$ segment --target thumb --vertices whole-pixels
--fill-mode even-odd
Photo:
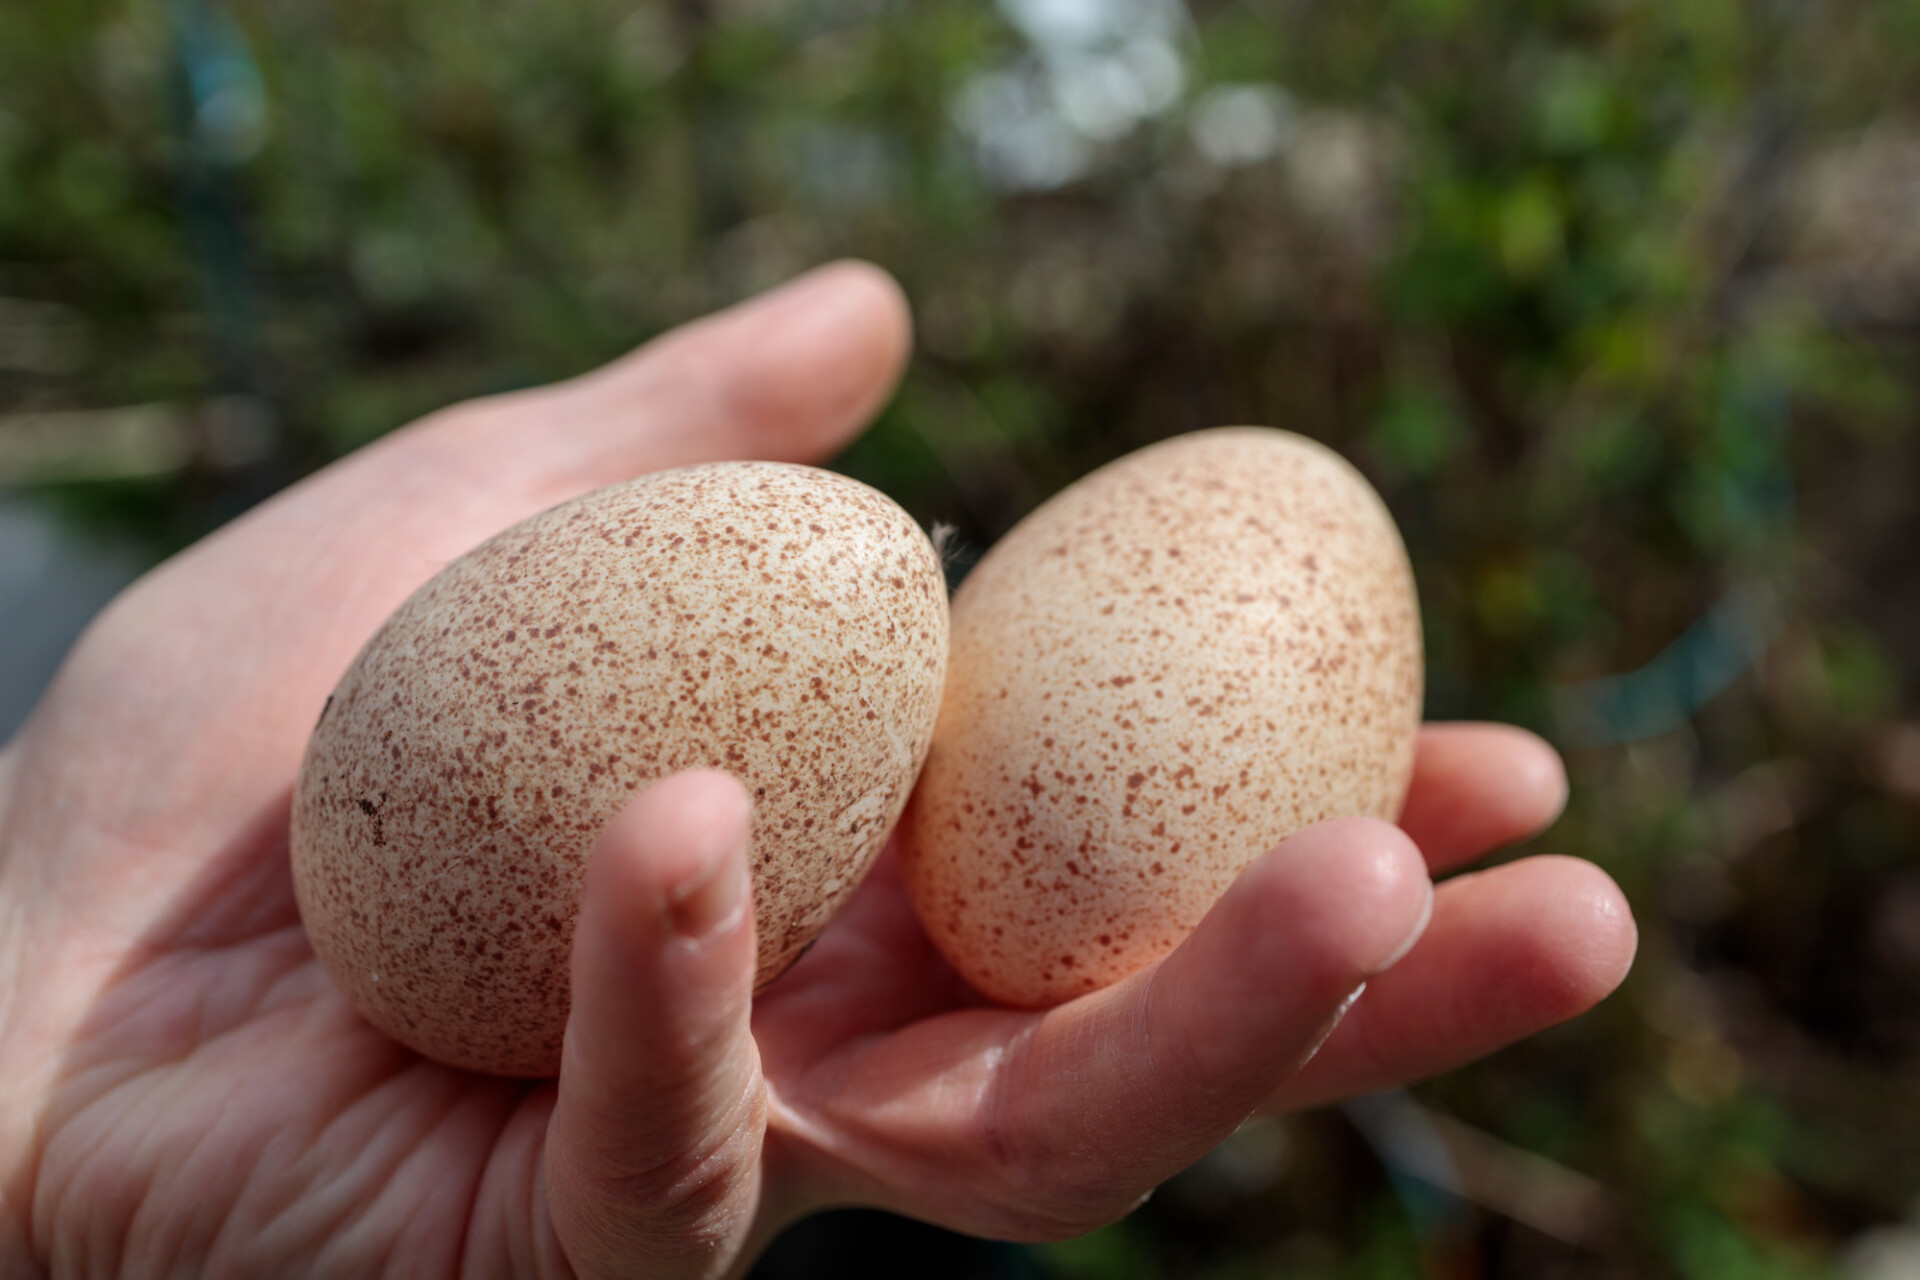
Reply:
[[[577,1275],[588,1276],[706,1277],[723,1273],[738,1255],[752,1222],[759,1190],[759,1154],[765,1128],[765,1092],[749,1024],[755,957],[747,851],[751,806],[739,782],[720,772],[691,772],[667,778],[646,789],[604,832],[589,863],[572,958],[572,1008],[546,1154],[547,1204],[555,1232]]]

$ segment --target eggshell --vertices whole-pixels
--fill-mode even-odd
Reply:
[[[359,653],[321,715],[302,766],[291,825],[294,881],[306,930],[324,967],[373,1025],[430,1057],[468,1069],[523,1077],[556,1073],[568,1010],[569,952],[586,856],[603,827],[645,783],[693,766],[719,767],[742,779],[754,799],[752,858],[760,985],[794,961],[861,880],[901,813],[931,738],[946,661],[947,617],[943,571],[924,533],[888,498],[850,479],[809,468],[761,462],[688,467],[601,490],[519,523],[453,563],[407,600]]]
[[[1333,452],[1299,436],[1263,428],[1229,428],[1180,437],[1134,453],[1080,481],[1031,514],[985,556],[954,597],[948,676],[934,744],[903,827],[901,862],[923,925],[954,967],[986,996],[1014,1006],[1044,1007],[1114,982],[1173,950],[1244,867],[1293,832],[1336,815],[1397,816],[1409,780],[1422,700],[1421,632],[1412,575],[1394,523],[1364,478]]]

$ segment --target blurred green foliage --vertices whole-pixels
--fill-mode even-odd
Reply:
[[[1432,714],[1512,717],[1573,742],[1556,698],[1655,660],[1734,587],[1762,587],[1777,606],[1730,687],[1653,737],[1576,751],[1574,803],[1548,844],[1601,862],[1630,893],[1645,941],[1628,990],[1579,1022],[1420,1088],[1424,1105],[1598,1180],[1618,1209],[1603,1238],[1569,1243],[1482,1204],[1424,1223],[1374,1151],[1333,1113],[1295,1119],[1258,1177],[1201,1167],[1112,1230],[1032,1255],[1059,1276],[1826,1276],[1920,1207],[1920,785],[1916,327],[1920,320],[1920,4],[1912,0],[1390,0],[1383,4],[1122,0],[986,5],[958,0],[236,0],[29,0],[0,7],[0,434],[36,413],[175,405],[195,446],[179,467],[39,485],[80,518],[134,528],[158,554],[310,469],[448,401],[579,373],[666,328],[841,254],[887,265],[913,296],[922,347],[895,402],[838,464],[983,546],[1040,499],[1099,462],[1172,433],[1242,420],[1289,426],[1340,447],[1375,479],[1408,536],[1427,613]]]

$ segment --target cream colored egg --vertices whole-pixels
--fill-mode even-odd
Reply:
[[[768,463],[727,463],[659,473],[579,498],[518,524],[456,561],[409,598],[360,652],[322,713],[304,760],[293,811],[292,864],[303,923],[325,968],[372,1024],[426,1055],[463,1068],[526,1077],[557,1072],[568,1007],[569,950],[586,856],[602,827],[648,782],[693,766],[719,767],[742,779],[754,800],[754,912],[762,985],[795,960],[862,879],[902,811],[932,735],[946,660],[947,603],[941,566],[922,531],[892,501],[862,484],[820,470]]]
[[[966,979],[996,1001],[1033,1008],[1050,1005],[1116,981],[1174,949],[1245,866],[1291,833],[1337,815],[1397,816],[1408,783],[1422,700],[1422,639],[1412,575],[1394,523],[1366,480],[1332,451],[1292,433],[1235,427],[1181,437],[1137,452],[1083,479],[1038,509],[990,550],[954,597],[947,685],[932,749],[902,831],[903,870],[918,913],[936,944]]]

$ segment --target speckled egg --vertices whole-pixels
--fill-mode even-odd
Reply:
[[[753,798],[752,870],[761,986],[795,960],[859,883],[901,814],[933,734],[946,660],[948,612],[942,569],[925,535],[893,501],[857,482],[809,467],[733,462],[663,472],[599,491],[523,521],[454,562],[406,601],[359,653],[321,714],[304,760],[294,801],[291,862],[306,932],[327,971],[373,1025],[429,1057],[464,1068],[519,1077],[556,1073],[568,1011],[569,952],[586,857],[601,828],[648,782],[689,767],[714,766],[740,777]]]
[[[1409,780],[1422,700],[1422,641],[1413,579],[1397,529],[1378,497],[1352,466],[1319,444],[1279,430],[1235,427],[1185,436],[1137,452],[1092,474],[1043,505],[990,550],[954,597],[947,683],[933,747],[902,829],[902,867],[919,916],[940,950],[977,990],[1005,1004],[1041,1008],[1112,983],[1173,950],[1244,867],[1294,831],[1339,815],[1397,816]]]

